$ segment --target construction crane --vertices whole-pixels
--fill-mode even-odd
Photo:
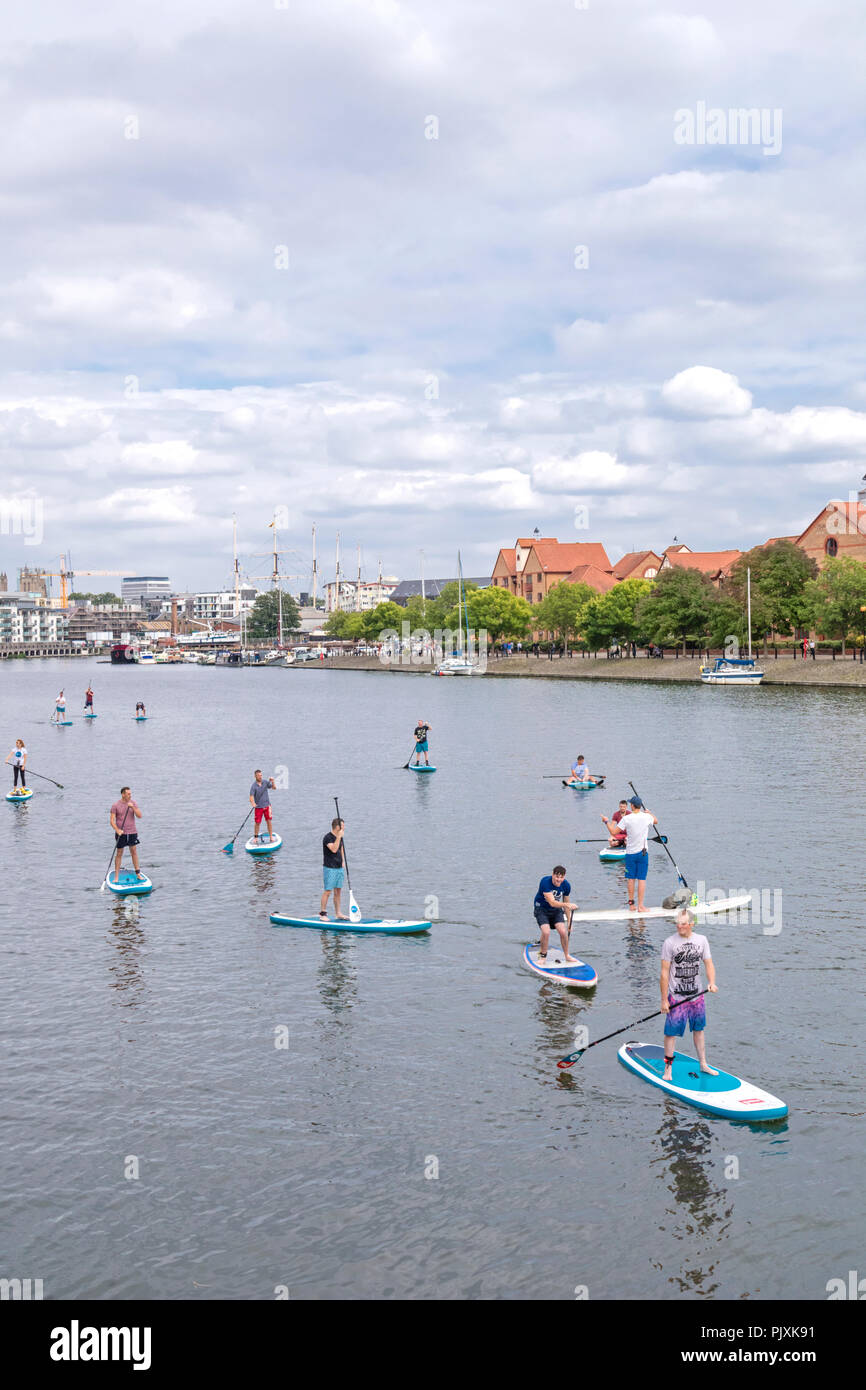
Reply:
[[[70,561],[65,555],[61,555],[61,570],[57,572],[44,571],[48,578],[59,578],[61,582],[61,607],[66,609],[68,597],[67,581],[71,581],[75,575],[94,576],[113,576],[130,577],[135,571],[95,570],[88,570],[72,569]]]

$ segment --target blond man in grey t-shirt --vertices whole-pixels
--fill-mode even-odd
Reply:
[[[706,1017],[703,992],[699,989],[701,963],[706,971],[708,992],[717,992],[714,967],[707,938],[693,932],[694,916],[684,907],[676,917],[676,933],[666,938],[662,945],[660,982],[661,996],[661,1012],[665,1016],[664,1033],[665,1068],[663,1080],[672,1080],[672,1066],[676,1038],[684,1036],[686,1024],[690,1026],[701,1071],[709,1075],[718,1075],[707,1063],[705,1035]]]

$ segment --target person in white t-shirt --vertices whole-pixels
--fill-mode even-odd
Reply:
[[[665,1016],[664,1033],[665,1070],[662,1079],[671,1081],[676,1037],[683,1037],[688,1022],[702,1072],[712,1076],[718,1072],[707,1064],[705,1035],[706,1019],[704,995],[700,990],[700,969],[702,962],[706,972],[708,992],[717,992],[714,967],[707,938],[693,932],[694,917],[688,909],[682,908],[676,917],[676,934],[669,936],[662,945],[660,982],[661,996],[661,1012]]]
[[[645,809],[641,800],[635,794],[630,801],[631,811],[620,819],[618,827],[626,832],[626,844],[625,867],[627,883],[629,909],[639,913],[644,909],[648,860],[647,840],[650,829],[657,824],[657,818]]]

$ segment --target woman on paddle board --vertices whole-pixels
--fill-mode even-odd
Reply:
[[[650,829],[657,824],[657,818],[645,809],[641,800],[635,794],[629,804],[631,809],[619,822],[620,828],[626,832],[626,847],[625,866],[628,894],[628,907],[639,914],[645,906],[646,881],[649,861],[647,840]]]
[[[62,689],[56,698],[55,707],[54,722],[59,723],[65,719],[66,704],[64,691]]]
[[[265,782],[261,769],[256,769],[254,775],[254,781],[250,788],[249,798],[251,806],[255,807],[255,830],[254,839],[257,844],[260,838],[260,826],[263,819],[266,821],[269,841],[273,840],[274,834],[272,815],[272,810],[269,799],[269,789],[275,788],[275,782],[272,776]]]
[[[620,848],[626,843],[626,832],[620,829],[620,823],[629,810],[629,805],[627,799],[620,799],[618,810],[613,813],[612,817],[608,818],[602,814],[601,818],[608,831],[610,848]]]
[[[137,701],[135,709],[135,713],[136,717],[142,716],[146,717],[146,711],[145,706],[143,701]]]
[[[26,780],[25,773],[27,758],[27,751],[23,740],[19,738],[16,742],[14,749],[10,752],[5,761],[13,767],[13,790],[17,788],[20,782],[22,788],[26,788]]]
[[[136,819],[142,816],[140,809],[133,799],[129,786],[121,788],[120,799],[110,807],[110,823],[115,835],[116,844],[115,865],[115,882],[119,884],[121,867],[124,849],[129,848],[135,874],[139,880],[143,880],[139,865],[138,850],[139,839],[136,829]]]
[[[546,959],[551,927],[555,927],[559,935],[566,964],[575,964],[577,959],[570,956],[568,948],[572,914],[577,905],[570,902],[571,886],[566,877],[566,869],[557,864],[550,875],[541,878],[533,903],[535,919],[539,927],[541,938],[538,956],[542,962]]]
[[[415,766],[420,765],[420,755],[423,751],[425,764],[429,766],[428,745],[428,741],[427,736],[431,726],[422,719],[419,719],[414,731],[415,742]]]
[[[85,713],[93,711],[93,692],[92,687],[88,685],[85,696],[85,704],[84,709]]]
[[[323,836],[323,891],[320,902],[319,918],[327,921],[328,915],[327,909],[329,896],[333,891],[335,916],[337,921],[346,921],[350,919],[340,914],[341,892],[345,877],[343,847],[344,821],[336,818],[331,822],[331,831]]]
[[[699,989],[701,962],[706,970],[708,992],[717,992],[714,967],[707,938],[693,932],[693,914],[683,907],[676,919],[676,934],[669,936],[662,945],[660,982],[661,996],[661,1011],[665,1018],[664,1031],[665,1068],[663,1080],[671,1081],[676,1037],[683,1037],[688,1021],[702,1073],[715,1076],[718,1072],[707,1064],[705,1035],[706,1023],[705,1000]]]

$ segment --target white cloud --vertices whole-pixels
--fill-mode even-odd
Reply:
[[[747,414],[752,404],[751,394],[740,386],[735,376],[712,367],[694,366],[683,371],[664,383],[661,394],[664,401],[674,410],[681,414],[712,417],[716,416],[739,416]]]

